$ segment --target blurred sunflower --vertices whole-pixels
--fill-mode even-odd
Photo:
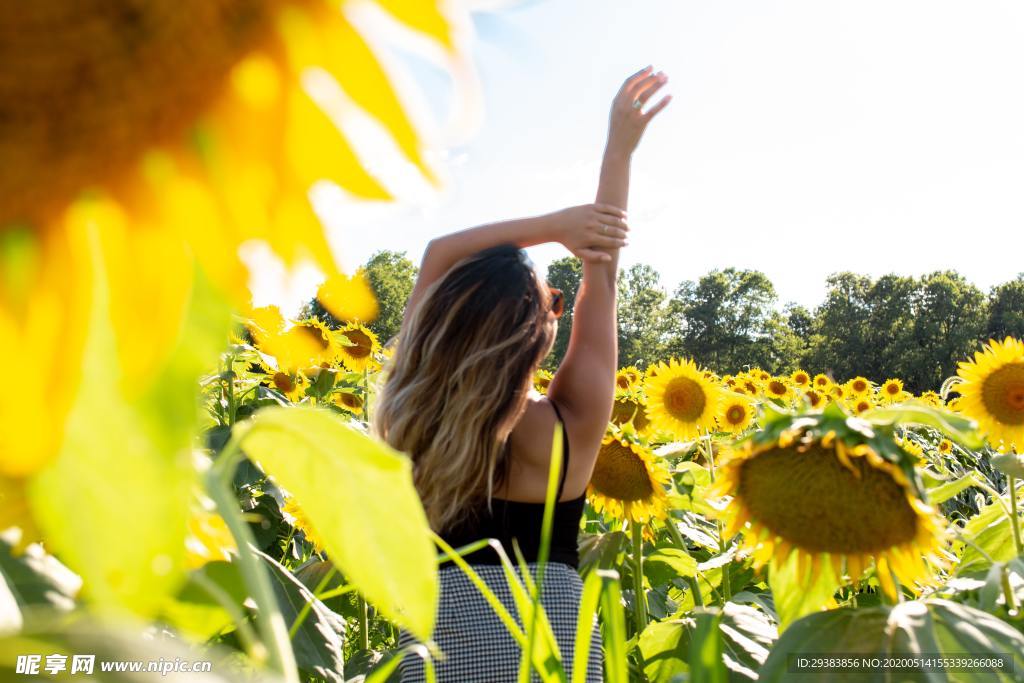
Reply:
[[[350,323],[334,333],[339,341],[339,357],[350,371],[361,372],[365,369],[372,368],[376,363],[373,357],[380,352],[380,345],[376,335],[367,327],[358,323]]]
[[[752,403],[744,397],[733,394],[727,395],[721,403],[717,420],[720,430],[735,434],[743,432],[752,424],[754,416],[754,409]]]
[[[920,395],[919,400],[932,407],[944,407],[944,402],[937,392],[933,391],[925,391]]]
[[[842,401],[846,396],[846,390],[842,384],[836,383],[831,386],[828,392],[829,396],[838,402]]]
[[[953,447],[953,443],[948,439],[943,439],[936,445],[937,452],[943,455],[947,455],[952,453]]]
[[[828,392],[833,383],[830,377],[824,374],[820,373],[815,375],[812,381],[813,388],[818,391],[823,393]]]
[[[291,372],[310,366],[331,366],[337,362],[339,354],[339,346],[334,339],[332,332],[323,322],[314,317],[296,322],[285,330],[267,336],[259,346],[261,350],[277,359],[280,368]]]
[[[610,421],[617,426],[621,426],[625,424],[631,424],[637,433],[645,433],[650,423],[645,413],[645,401],[635,393],[624,393],[615,397]]]
[[[867,443],[847,442],[832,430],[822,433],[825,416],[817,417],[817,430],[807,427],[808,415],[786,417],[791,428],[757,434],[729,453],[712,488],[714,494],[733,496],[724,513],[726,538],[743,531],[743,546],[751,551],[755,566],[785,561],[790,553],[796,553],[801,575],[817,577],[824,565],[830,564],[836,578],[842,576],[844,561],[851,580],[858,580],[873,558],[880,584],[891,597],[897,593],[890,571],[906,586],[929,581],[933,566],[944,566],[940,553],[944,538],[942,517],[920,499],[905,472],[908,462],[899,465],[884,458]],[[893,443],[892,453],[900,454]]]
[[[0,15],[0,54],[5,76],[0,82],[0,351],[7,362],[36,369],[33,383],[14,403],[0,399],[0,429],[5,434],[0,473],[22,477],[39,470],[55,456],[78,384],[95,291],[109,299],[109,320],[116,340],[118,393],[132,399],[152,388],[177,343],[192,296],[200,273],[225,295],[228,306],[203,301],[212,324],[228,318],[229,306],[247,307],[249,274],[238,248],[249,239],[264,240],[290,267],[308,259],[331,278],[340,272],[306,194],[317,180],[332,181],[357,198],[388,199],[390,193],[365,167],[344,133],[318,105],[332,83],[389,134],[397,149],[432,183],[438,179],[425,157],[419,135],[375,53],[338,4],[317,0],[205,0],[89,3],[36,0]],[[451,66],[462,91],[469,84],[462,15],[434,0],[382,3],[383,12],[432,44]]]
[[[551,381],[553,377],[552,373],[543,369],[538,369],[535,375],[534,382],[534,386],[541,394],[546,394]]]
[[[1019,447],[1024,446],[1024,342],[1008,336],[1002,343],[991,339],[981,351],[976,352],[973,360],[959,363],[957,374],[961,381],[955,386],[960,395],[957,406],[961,412],[977,421],[981,430],[987,432],[990,442],[996,445],[1000,442]]]
[[[852,399],[848,405],[853,412],[858,415],[862,414],[873,408],[874,404],[870,398],[866,397],[856,397]]]
[[[871,393],[872,387],[871,382],[867,379],[861,376],[859,376],[847,382],[847,387],[850,392],[857,397],[865,396]]]
[[[325,548],[322,538],[313,527],[310,521],[293,497],[287,496],[281,509],[285,513],[292,519],[289,519],[295,528],[303,533],[305,537],[314,547],[315,552],[322,553]]]
[[[879,389],[879,396],[880,400],[886,403],[894,403],[900,400],[904,393],[902,380],[898,379],[887,379]]]
[[[304,374],[300,371],[289,370],[283,367],[275,368],[261,357],[257,362],[264,372],[260,379],[260,383],[277,391],[293,403],[299,402],[305,394],[305,390],[309,383]]]
[[[793,385],[798,388],[802,389],[810,385],[811,381],[811,376],[806,372],[799,369],[793,372],[790,379]]]
[[[773,379],[770,377],[763,382],[748,375],[743,375],[738,378],[739,385],[751,396],[757,396],[761,394],[765,385]]]
[[[769,397],[784,401],[792,397],[791,388],[784,378],[778,377],[773,377],[764,384],[764,394]]]
[[[655,430],[666,430],[684,439],[697,436],[703,430],[713,429],[722,390],[716,383],[707,379],[692,360],[679,361],[673,357],[667,364],[663,363],[658,365],[657,375],[653,378],[648,377],[644,387],[647,398],[646,415]]]
[[[827,401],[827,397],[818,391],[813,389],[808,389],[803,394],[803,396],[811,408],[817,410],[823,408]]]
[[[587,490],[587,495],[595,509],[616,518],[642,524],[654,519],[664,519],[667,515],[668,496],[664,486],[671,483],[671,476],[665,464],[648,450],[625,434],[617,430],[604,437]]]
[[[356,393],[349,391],[342,391],[334,393],[334,403],[340,407],[351,413],[358,415],[362,415],[363,403],[363,399]]]

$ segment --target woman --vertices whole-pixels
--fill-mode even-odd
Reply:
[[[563,457],[549,558],[540,596],[570,675],[582,582],[578,573],[577,541],[587,486],[611,414],[617,358],[616,285],[619,249],[627,244],[626,212],[631,155],[650,120],[670,102],[667,96],[643,113],[643,106],[668,79],[649,67],[628,78],[613,101],[596,202],[533,218],[477,226],[429,242],[372,418],[375,434],[413,458],[414,480],[432,528],[455,549],[482,538],[497,538],[515,565],[514,537],[535,573],[555,421],[563,422]],[[522,652],[488,604],[459,568],[447,560],[440,568],[441,595],[434,639],[446,657],[436,663],[437,681],[516,681]],[[584,262],[568,349],[544,396],[532,390],[533,375],[552,347],[563,302],[559,291],[547,286],[523,251],[525,246],[558,241]],[[506,605],[512,615],[518,615],[496,552],[487,547],[464,557]],[[595,619],[586,681],[603,680],[600,636]],[[408,655],[402,663],[403,681],[423,680],[423,660]],[[399,645],[415,642],[404,631]]]

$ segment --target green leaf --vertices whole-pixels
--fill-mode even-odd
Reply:
[[[1024,478],[1024,456],[1012,453],[997,453],[990,456],[990,460],[993,466],[999,471],[1008,476],[1020,478]]]
[[[64,612],[74,609],[76,596],[81,586],[81,579],[66,567],[57,558],[47,553],[40,544],[30,544],[20,556],[11,555],[12,544],[0,534],[0,624],[6,623],[6,614],[24,613],[24,619],[30,619],[33,608],[52,609]],[[10,603],[3,605],[5,596]],[[16,624],[20,626],[21,619],[20,615]]]
[[[439,588],[436,559],[427,519],[413,483],[410,459],[383,443],[357,431],[329,410],[306,406],[262,409],[252,418],[250,428],[242,438],[242,447],[252,460],[294,496],[320,536],[332,561],[370,602],[387,617],[425,642],[433,630]]]
[[[668,683],[689,672],[692,680],[712,680],[718,666],[723,666],[730,680],[756,680],[758,671],[765,660],[777,636],[777,631],[763,612],[751,607],[729,602],[720,610],[699,608],[666,621],[651,623],[640,636],[639,645],[645,664],[645,672],[651,683]]]
[[[170,637],[153,637],[152,631],[135,630],[127,622],[119,625],[82,614],[76,619],[41,623],[18,634],[0,638],[0,680],[9,681],[32,680],[64,680],[101,681],[105,683],[138,683],[142,681],[185,681],[191,679],[205,683],[283,683],[280,678],[239,666],[238,653],[218,645],[208,645],[199,651],[194,645]],[[164,666],[173,666],[176,660],[190,665],[200,661],[211,663],[209,671],[192,673],[174,672],[170,669],[161,673],[101,671],[101,665],[114,662],[141,662],[146,667],[150,661],[161,667],[161,659]],[[38,677],[16,672],[18,656],[42,655]],[[72,658],[76,656],[94,656],[92,674],[78,673],[69,676]],[[44,667],[48,655],[64,656],[67,670],[57,675],[47,674]]]
[[[619,564],[619,557],[627,541],[626,533],[619,531],[600,534],[583,534],[579,540],[580,572],[584,578],[594,569],[607,569]]]
[[[247,598],[244,581],[236,563],[212,561],[189,573],[187,580],[178,595],[168,598],[162,609],[161,617],[185,635],[197,641],[202,642],[222,632],[234,623],[232,616],[225,608],[205,587],[207,581],[225,596],[237,609],[239,613],[244,613],[243,605]]]
[[[296,662],[302,671],[316,675],[319,679],[339,683],[344,683],[343,639],[345,632],[345,621],[313,596],[312,592],[289,572],[286,568],[264,553],[256,551],[269,568],[273,587],[280,612],[290,630],[306,604],[310,605],[292,639]]]
[[[961,534],[971,542],[964,545],[958,569],[959,574],[986,570],[991,565],[991,561],[1004,562],[1013,559],[1017,554],[1013,539],[1013,531],[1008,517],[997,501],[983,506],[979,514],[967,521]],[[1005,500],[1007,507],[1009,500]]]
[[[955,480],[948,481],[928,489],[927,490],[927,498],[929,503],[937,505],[957,495],[971,486],[975,486],[979,483],[981,475],[975,471],[971,471]]]
[[[914,424],[930,427],[940,431],[970,450],[978,450],[984,445],[984,441],[978,433],[976,422],[948,410],[922,405],[902,404],[887,408],[876,408],[861,416],[873,425],[904,424]]]
[[[1016,672],[1024,671],[1024,636],[1007,623],[981,610],[944,600],[907,601],[896,606],[861,609],[844,608],[807,616],[792,624],[774,646],[760,673],[760,681],[767,683],[795,680],[791,667],[792,659],[800,655],[853,655],[890,658],[932,656],[967,657],[971,656],[988,657],[999,654],[1012,658],[1012,667],[1009,671],[990,668],[972,673],[963,672],[953,679],[946,673],[938,672],[936,680],[967,680],[1018,681]],[[874,668],[858,674],[848,673],[850,680],[881,683],[896,680],[924,680],[920,672],[904,672],[902,676],[892,669]],[[840,680],[836,671],[800,671],[798,679],[810,683]]]
[[[675,578],[695,577],[697,572],[697,561],[686,552],[678,548],[672,547],[657,549],[646,557],[643,564],[643,572],[652,586],[664,585]]]

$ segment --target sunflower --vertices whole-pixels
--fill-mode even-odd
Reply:
[[[340,391],[335,393],[333,399],[335,404],[349,412],[361,416],[364,402],[362,398],[358,394],[351,391]]]
[[[763,390],[762,388],[764,384],[772,379],[771,376],[765,383],[748,375],[742,375],[738,380],[740,385],[746,392],[749,396],[757,396],[761,394]]]
[[[679,361],[673,357],[668,363],[659,363],[657,374],[652,380],[649,375],[644,387],[647,398],[646,415],[656,430],[664,430],[675,434],[682,439],[696,436],[704,429],[712,429],[723,390],[714,382],[708,380],[700,369],[690,360]]]
[[[857,397],[866,396],[871,393],[872,385],[868,379],[861,376],[859,376],[848,381],[846,386],[850,393]]]
[[[936,449],[939,454],[946,455],[951,454],[953,449],[953,443],[948,439],[942,439],[937,445]]]
[[[712,494],[733,496],[723,513],[726,539],[743,530],[743,544],[759,568],[770,561],[782,563],[794,552],[803,576],[808,569],[814,578],[827,565],[841,578],[844,564],[852,581],[858,580],[873,558],[881,587],[890,595],[897,593],[889,570],[905,585],[928,582],[933,574],[932,566],[945,566],[940,553],[944,538],[942,517],[921,500],[906,472],[913,467],[890,436],[887,448],[890,457],[903,458],[901,465],[884,458],[858,435],[838,437],[829,420],[841,429],[846,418],[806,415],[784,417],[790,428],[762,432],[730,451],[718,473]]]
[[[829,391],[829,390],[833,384],[832,380],[825,374],[820,373],[815,375],[812,381],[812,385],[816,390],[824,393]]]
[[[553,377],[552,373],[543,369],[538,369],[534,378],[534,386],[541,394],[546,394],[551,381]]]
[[[645,402],[638,395],[631,393],[624,393],[615,397],[610,421],[619,427],[630,422],[637,433],[645,433],[650,423],[645,413]]]
[[[798,388],[804,388],[810,385],[811,381],[811,376],[806,372],[799,369],[793,372],[790,379],[793,385]]]
[[[991,339],[982,351],[976,352],[973,360],[961,362],[958,367],[958,377],[962,380],[955,388],[960,395],[957,405],[961,412],[977,421],[980,428],[987,432],[990,443],[1024,446],[1024,342],[1008,336],[1002,343]]]
[[[361,372],[375,364],[374,356],[379,353],[380,345],[376,335],[368,328],[358,323],[351,323],[334,333],[339,341],[339,355],[347,368],[354,372]]]
[[[846,396],[846,390],[842,384],[834,383],[828,393],[831,397],[837,401],[842,401]]]
[[[314,317],[296,322],[285,331],[267,336],[260,346],[262,350],[278,359],[279,367],[292,371],[310,366],[330,366],[336,362],[339,354],[339,344],[335,341],[330,329],[321,321]]]
[[[888,379],[883,384],[879,390],[879,396],[882,401],[886,403],[894,403],[899,401],[904,394],[902,380],[898,379]]]
[[[605,512],[615,518],[642,524],[654,519],[666,519],[668,498],[665,486],[671,483],[671,474],[663,462],[640,444],[619,430],[615,430],[604,437],[586,493],[596,511]]]
[[[416,129],[370,45],[335,3],[302,0],[151,0],[139,3],[86,3],[37,0],[0,15],[5,77],[0,85],[0,226],[0,273],[17,272],[17,279],[0,288],[0,352],[7,363],[36,369],[34,385],[19,398],[24,408],[0,403],[5,446],[0,457],[0,471],[25,476],[45,466],[56,453],[81,377],[85,340],[91,332],[92,292],[103,292],[117,352],[119,393],[135,398],[152,388],[177,344],[194,296],[212,326],[229,320],[230,305],[247,307],[249,271],[238,247],[249,240],[262,240],[291,267],[308,260],[331,278],[340,271],[308,197],[309,189],[320,180],[332,181],[357,198],[388,199],[391,193],[367,170],[343,131],[318,103],[337,87],[388,134],[401,154],[430,181],[437,182]],[[454,74],[469,73],[462,44],[461,15],[443,11],[438,1],[380,3],[386,12],[445,54]],[[215,302],[214,289],[227,300]]]
[[[853,412],[858,415],[862,414],[874,408],[874,404],[869,397],[854,397],[848,405]]]
[[[288,372],[281,370],[268,373],[266,384],[275,389],[286,397],[291,402],[296,403],[300,401],[305,394],[305,390],[308,385],[308,381],[303,373],[299,372]]]
[[[293,497],[287,496],[284,502],[284,506],[280,509],[289,516],[294,527],[305,535],[305,537],[314,547],[315,552],[320,553],[324,551],[325,547],[322,539],[316,531],[302,509],[297,503]]]
[[[643,374],[634,366],[627,366],[617,371],[615,380],[616,386],[618,390],[629,390],[635,387]]]
[[[919,400],[932,407],[943,407],[944,403],[942,399],[936,391],[925,391],[920,395]]]
[[[752,424],[754,416],[754,409],[752,403],[745,398],[734,394],[726,397],[721,403],[717,420],[719,427],[724,431],[735,434],[743,432]]]
[[[817,410],[823,408],[827,401],[827,397],[818,391],[813,389],[808,389],[803,394],[804,399],[807,401],[811,409]]]
[[[764,394],[769,397],[784,401],[792,397],[792,393],[790,387],[784,378],[780,377],[771,377],[764,385]]]

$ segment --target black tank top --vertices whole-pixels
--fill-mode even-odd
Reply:
[[[492,497],[493,515],[487,511],[486,500],[479,508],[478,517],[439,535],[455,549],[485,538],[495,538],[500,541],[513,565],[518,566],[511,539],[517,538],[519,546],[527,562],[537,561],[539,555],[544,504],[514,501]],[[578,545],[578,534],[583,513],[586,493],[572,500],[558,502],[565,484],[569,460],[569,443],[564,421],[556,404],[552,401],[552,405],[563,427],[563,467],[554,510],[549,561],[565,563],[575,568],[579,566]],[[502,564],[498,553],[489,546],[463,556],[468,564]],[[454,566],[452,560],[445,560],[439,567]]]

